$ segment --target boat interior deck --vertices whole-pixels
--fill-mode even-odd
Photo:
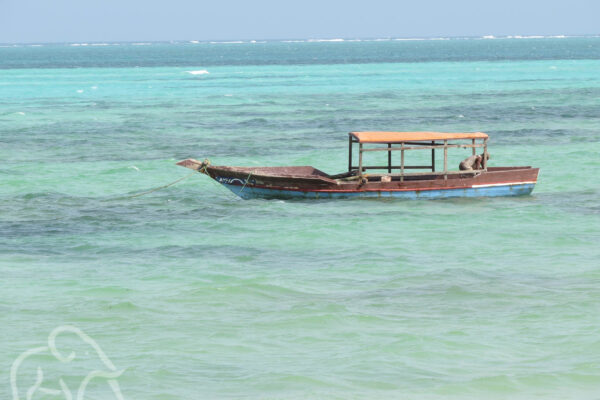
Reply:
[[[358,176],[358,170],[331,175],[311,166],[288,166],[286,167],[222,167],[224,168],[255,175],[259,175],[291,177],[301,178],[302,177],[318,177],[335,180],[348,181],[354,181]],[[430,180],[443,179],[444,175],[444,171],[438,171],[434,172],[405,172],[403,179],[405,181]],[[398,173],[364,173],[370,182],[374,182],[381,181],[381,177],[390,177],[392,181],[400,181],[402,174]],[[448,179],[461,179],[473,177],[485,171],[476,169],[475,171],[448,171],[447,176]],[[489,167],[487,172],[498,172],[512,170],[530,169],[532,166],[517,166],[515,167]]]

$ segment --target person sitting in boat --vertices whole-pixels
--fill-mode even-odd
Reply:
[[[467,171],[478,170],[483,168],[483,160],[484,154],[479,155],[473,155],[463,160],[459,165],[459,169],[463,171]],[[489,160],[489,153],[485,154],[486,160]]]

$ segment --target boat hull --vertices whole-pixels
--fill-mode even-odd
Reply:
[[[404,190],[376,190],[354,191],[329,191],[325,190],[315,191],[306,191],[264,188],[226,184],[222,185],[243,199],[255,199],[259,198],[272,199],[338,199],[371,198],[424,199],[461,198],[514,196],[529,195],[533,190],[535,185],[534,181],[529,183],[521,183],[497,185],[484,186],[465,188],[418,190],[402,189]]]
[[[439,173],[403,175],[404,176],[372,174],[359,177],[345,174],[332,176],[310,166],[288,167],[243,167],[215,166],[189,158],[177,164],[196,170],[209,176],[243,199],[265,198],[270,199],[325,199],[370,198],[433,199],[467,197],[490,197],[527,195],[531,193],[537,181],[539,169],[528,167],[491,167],[486,170],[467,172],[455,172],[444,175]]]

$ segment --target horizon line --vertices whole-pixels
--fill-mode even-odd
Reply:
[[[559,34],[543,35],[531,34],[527,35],[523,34],[499,35],[449,36],[427,36],[401,37],[389,36],[379,37],[375,36],[371,37],[322,37],[300,38],[253,39],[192,39],[136,40],[80,41],[56,41],[0,42],[0,45],[10,45],[14,46],[25,45],[79,45],[83,46],[90,45],[131,44],[164,44],[168,43],[177,44],[185,43],[194,44],[250,44],[274,42],[285,43],[309,43],[328,42],[332,43],[339,42],[382,41],[453,40],[475,40],[479,39],[483,40],[504,39],[532,39],[585,38],[600,37],[600,33],[595,33],[591,34]]]

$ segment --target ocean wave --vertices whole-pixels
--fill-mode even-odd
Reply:
[[[309,39],[306,41],[311,42],[344,42],[344,39],[340,38],[335,38],[333,39]]]
[[[107,43],[92,43],[91,46],[108,46],[111,44]]]
[[[79,46],[87,46],[90,44],[86,43],[71,43],[70,46],[78,47]]]
[[[195,70],[191,71],[184,71],[192,75],[203,75],[208,74],[210,73],[206,70]]]
[[[245,42],[243,41],[211,41],[210,44],[242,44]]]
[[[132,43],[132,45],[139,46],[153,45],[151,44],[153,43],[147,42],[135,42],[137,43]]]
[[[550,35],[546,36],[542,35],[524,35],[526,36],[520,35],[509,35],[502,38],[511,39],[535,39],[556,38],[560,38],[575,37],[577,36],[556,35]]]
[[[194,44],[199,44],[200,42],[196,40],[192,40],[188,42]]]

